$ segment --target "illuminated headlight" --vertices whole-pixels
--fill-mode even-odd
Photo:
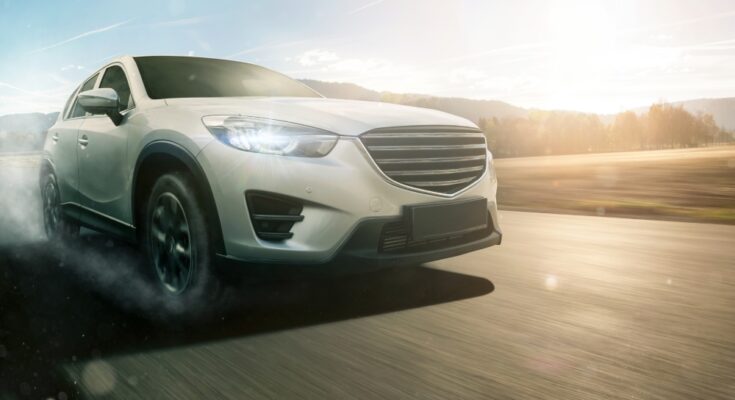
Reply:
[[[494,182],[497,180],[496,169],[495,171],[494,160],[492,155],[488,150],[487,154],[488,166],[487,164],[488,171],[488,175],[491,181]]]
[[[308,157],[322,157],[330,152],[338,140],[338,136],[329,132],[315,128],[286,122],[249,117],[220,115],[202,117],[203,123],[212,134],[223,143],[241,150],[267,154]]]

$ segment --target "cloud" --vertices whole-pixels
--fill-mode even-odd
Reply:
[[[651,38],[656,41],[661,42],[670,42],[673,38],[673,36],[669,34],[660,33],[655,35],[651,35]]]
[[[21,93],[28,94],[35,94],[35,92],[29,91],[11,84],[4,82],[0,81],[0,88],[7,88]]]
[[[59,74],[53,73],[48,73],[47,76],[54,82],[58,85],[62,85],[65,87],[69,87],[73,85],[74,83],[67,79],[58,75]]]
[[[320,65],[325,63],[337,61],[339,58],[335,53],[317,49],[313,49],[315,50],[310,50],[295,58],[301,65],[306,66],[313,66]]]
[[[109,55],[95,60],[90,63],[91,65],[96,66],[102,63],[105,63],[114,58],[119,56],[119,54],[111,54]]]
[[[449,75],[449,79],[450,83],[454,84],[458,84],[475,83],[487,79],[487,74],[484,72],[477,69],[466,67],[459,67],[451,71]]]
[[[735,17],[735,10],[731,10],[724,12],[716,13],[700,17],[687,19],[661,24],[625,29],[621,30],[618,34],[623,34],[647,32],[668,28],[684,26],[710,21]]]
[[[292,63],[302,68],[284,72],[290,75],[312,79],[353,83],[376,90],[382,90],[410,92],[433,89],[433,85],[436,81],[427,73],[420,71],[414,66],[403,64],[399,64],[387,59],[374,57],[360,57],[344,58],[334,52],[321,49],[319,50],[311,50],[291,58]]]
[[[130,22],[132,20],[128,20],[117,23],[101,28],[89,31],[64,40],[53,44],[30,51],[28,54],[32,54],[44,51],[67,44],[82,38],[94,35],[115,29],[124,25]]]
[[[489,56],[497,56],[503,54],[514,54],[520,51],[526,54],[538,54],[538,49],[542,49],[548,46],[550,44],[543,42],[533,42],[531,43],[520,43],[481,51],[443,59],[439,61],[441,63],[454,64],[459,62],[488,57]]]
[[[189,18],[185,18],[173,20],[163,21],[151,24],[152,27],[177,27],[195,25],[199,24],[208,20],[208,17],[191,17]]]
[[[60,78],[50,75],[50,77],[57,85],[49,89],[41,91],[36,91],[30,90],[5,82],[0,82],[0,115],[24,112],[43,112],[58,111],[62,106],[71,93],[74,87],[72,83]]]
[[[675,46],[672,48],[676,48],[680,50],[731,50],[735,44],[735,39],[731,38],[722,40],[712,41],[696,44],[687,45],[681,46]]]
[[[329,71],[367,74],[368,73],[381,73],[390,72],[394,69],[394,65],[389,61],[377,58],[351,58],[337,61],[331,64],[327,65],[325,69]]]
[[[385,0],[376,0],[374,1],[366,4],[351,11],[346,14],[348,15],[352,15],[363,11],[366,9],[370,8],[379,4],[383,3]]]
[[[69,64],[60,68],[61,71],[78,70],[83,70],[85,67],[81,65]]]
[[[253,47],[225,56],[225,58],[233,58],[247,54],[259,52],[266,50],[270,50],[291,47],[308,42],[304,39],[303,39],[301,40],[261,45]]]
[[[330,51],[318,49],[311,49],[294,58],[301,66],[310,67],[314,67],[313,71],[340,73],[372,74],[390,72],[394,66],[390,61],[378,58],[342,58],[335,53]]]

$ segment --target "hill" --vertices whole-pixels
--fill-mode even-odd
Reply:
[[[478,100],[462,98],[440,97],[416,94],[401,94],[389,92],[380,92],[368,89],[351,83],[331,82],[312,80],[301,80],[306,84],[325,96],[331,98],[359,100],[378,101],[436,109],[464,117],[478,123],[480,118],[527,117],[529,110],[500,101],[492,100]],[[712,115],[719,126],[730,131],[735,131],[735,98],[720,98],[718,99],[697,99],[670,103],[676,105],[681,105],[686,110],[694,114],[704,113]],[[608,124],[614,121],[616,115],[599,115],[602,122]],[[648,107],[635,109],[635,111],[640,113],[648,111]]]
[[[389,92],[378,92],[350,83],[327,82],[312,80],[301,80],[306,84],[325,96],[331,98],[358,100],[379,101],[435,109],[461,116],[475,122],[479,122],[480,118],[526,117],[528,110],[501,101],[489,100],[477,100],[462,98],[439,97],[416,94],[401,94]]]
[[[716,123],[721,127],[730,131],[735,131],[735,97],[730,98],[706,99],[698,99],[672,103],[676,105],[682,105],[686,110],[695,114],[700,113],[711,114],[714,118]]]
[[[677,106],[681,106],[687,111],[693,114],[711,114],[719,127],[731,132],[735,131],[735,98],[716,98],[714,99],[695,99],[676,102],[669,102],[665,103]],[[641,107],[633,110],[635,112],[640,114],[648,111],[650,107]],[[615,116],[608,116],[611,123]]]

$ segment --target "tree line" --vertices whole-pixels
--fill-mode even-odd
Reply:
[[[558,111],[530,111],[526,117],[492,118],[480,118],[479,125],[486,135],[489,147],[497,157],[508,157],[599,152],[661,149],[695,147],[734,142],[733,135],[717,126],[711,114],[692,114],[681,107],[668,104],[654,104],[644,113],[640,114],[630,111],[619,113],[609,123],[605,123],[598,115],[581,113]]]

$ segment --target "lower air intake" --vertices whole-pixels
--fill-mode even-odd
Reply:
[[[440,249],[464,244],[483,239],[492,233],[493,227],[492,217],[488,212],[488,224],[487,228],[470,232],[455,234],[440,238],[425,240],[414,240],[409,221],[405,219],[385,224],[382,229],[379,241],[378,250],[381,253],[412,253],[436,250]]]

